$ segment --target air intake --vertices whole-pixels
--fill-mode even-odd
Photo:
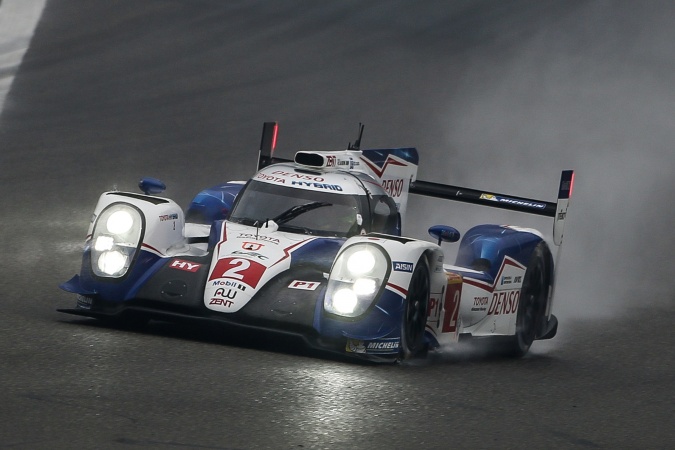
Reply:
[[[326,167],[328,160],[324,155],[318,153],[310,152],[297,152],[294,159],[295,163],[305,166],[320,168]]]

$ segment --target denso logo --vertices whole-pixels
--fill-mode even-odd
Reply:
[[[316,182],[320,183],[326,181],[323,177],[304,174],[291,173],[283,171],[274,171],[271,175],[275,175],[288,178],[304,180]]]
[[[389,180],[383,180],[382,185],[383,189],[392,197],[399,197],[402,193],[403,189],[404,181],[403,179],[393,179]]]
[[[519,302],[520,292],[519,290],[512,290],[510,291],[505,291],[495,292],[492,297],[488,311],[488,315],[512,314],[517,312]]]

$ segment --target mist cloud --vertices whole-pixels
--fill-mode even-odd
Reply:
[[[443,170],[470,186],[549,200],[555,197],[560,169],[574,168],[577,172],[577,183],[568,218],[555,310],[567,317],[610,316],[626,313],[630,307],[642,304],[663,305],[671,302],[675,267],[671,257],[675,244],[670,231],[675,215],[669,201],[675,189],[672,178],[675,167],[675,128],[672,124],[675,113],[675,30],[672,25],[675,14],[674,5],[592,2],[573,9],[563,18],[536,24],[533,34],[515,42],[494,42],[473,51],[453,96],[448,99],[446,146],[454,151]],[[544,232],[550,233],[550,224],[535,220]],[[438,168],[434,176],[443,176]]]

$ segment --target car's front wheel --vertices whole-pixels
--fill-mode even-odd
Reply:
[[[424,347],[424,337],[427,315],[427,307],[430,294],[430,285],[428,265],[426,261],[425,257],[421,257],[416,266],[413,272],[407,294],[401,328],[401,355],[402,359],[409,359],[420,353]]]

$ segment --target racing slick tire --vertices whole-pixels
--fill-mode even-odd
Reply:
[[[519,301],[516,323],[516,330],[515,335],[501,338],[501,344],[498,348],[500,354],[505,356],[518,358],[523,356],[528,352],[531,345],[545,321],[545,313],[549,287],[551,279],[549,262],[550,258],[550,251],[544,242],[540,242],[534,249],[525,273]]]
[[[425,347],[424,336],[427,317],[427,307],[430,294],[430,282],[428,264],[424,255],[418,262],[412,275],[407,294],[401,328],[401,360],[409,359],[424,353]]]

